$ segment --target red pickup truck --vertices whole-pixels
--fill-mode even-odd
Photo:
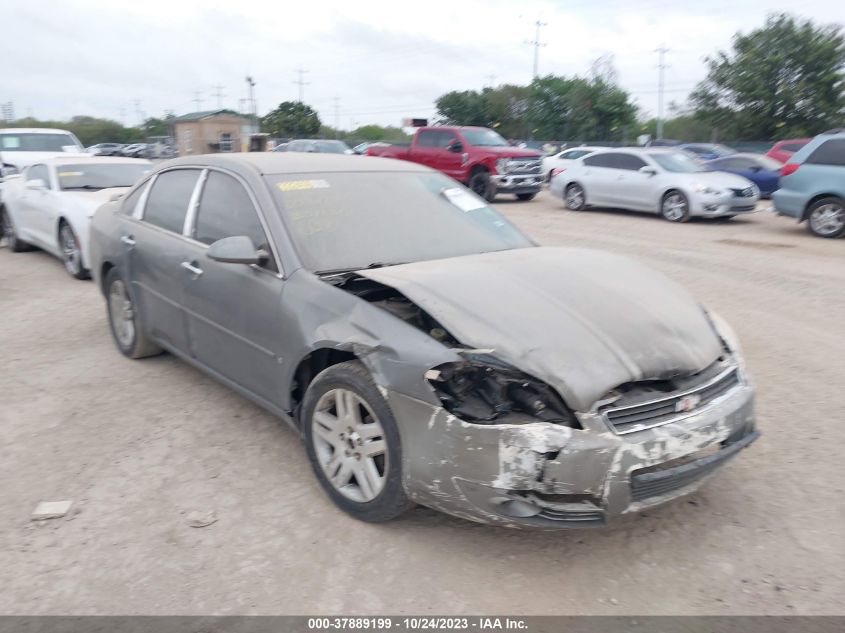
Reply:
[[[418,128],[411,143],[369,147],[367,151],[368,155],[412,161],[438,170],[466,185],[477,194],[489,201],[498,193],[515,194],[518,199],[525,201],[533,199],[542,186],[541,156],[535,151],[510,146],[505,139],[493,130],[479,127],[456,127],[438,126]]]

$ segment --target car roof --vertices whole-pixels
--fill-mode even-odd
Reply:
[[[19,134],[23,133],[30,134],[72,134],[70,131],[62,129],[50,128],[0,128],[0,134]]]
[[[249,152],[243,153],[192,155],[169,160],[161,164],[162,167],[179,166],[214,166],[233,169],[251,169],[263,175],[271,175],[305,173],[380,172],[421,172],[434,170],[412,162],[385,158],[354,155],[321,153]]]

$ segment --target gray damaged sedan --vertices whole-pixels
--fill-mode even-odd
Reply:
[[[317,479],[336,505],[366,522],[392,520],[416,502],[470,520],[509,526],[572,527],[603,525],[612,518],[687,494],[757,437],[752,413],[753,395],[737,341],[728,326],[673,282],[624,257],[585,249],[539,247],[479,198],[440,173],[403,161],[326,155],[270,153],[186,157],[163,163],[124,197],[99,209],[92,222],[91,269],[106,299],[113,338],[122,353],[134,359],[169,350],[287,421],[301,434]]]

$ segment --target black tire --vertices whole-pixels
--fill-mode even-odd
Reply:
[[[737,216],[733,214],[730,215],[723,215],[713,219],[718,222],[726,222],[731,220]]]
[[[516,194],[516,198],[520,201],[530,201],[534,199],[538,193],[534,192],[536,193],[524,193]]]
[[[574,211],[580,211],[586,208],[586,195],[582,186],[577,183],[571,183],[565,188],[564,195],[564,201],[568,209]]]
[[[400,516],[414,505],[407,497],[402,482],[402,456],[399,432],[391,410],[365,367],[358,361],[348,361],[327,368],[315,377],[306,391],[301,412],[302,428],[305,446],[313,470],[321,486],[336,505],[346,513],[359,520],[375,523],[390,521]],[[315,413],[317,405],[326,394],[335,389],[343,389],[352,392],[364,401],[381,425],[386,449],[384,484],[379,493],[371,500],[364,502],[354,500],[340,492],[329,480],[319,460],[314,438]]]
[[[471,175],[468,185],[471,190],[479,196],[489,202],[495,198],[496,192],[492,182],[488,170],[479,169]]]
[[[121,353],[129,358],[136,359],[157,355],[161,353],[162,349],[150,340],[147,336],[140,321],[139,313],[135,310],[129,293],[128,286],[116,268],[112,268],[107,275],[105,281],[107,316],[114,341]],[[125,296],[130,305],[123,307],[123,312],[129,311],[127,322],[132,322],[132,335],[124,337],[119,334],[120,327],[115,323],[115,317],[112,303],[113,299],[112,295],[116,288],[116,284],[122,284]]]
[[[82,253],[80,244],[78,238],[69,223],[62,219],[59,225],[58,243],[62,251],[62,258],[67,272],[74,278],[80,280],[88,279],[90,276],[89,271],[82,265]]]
[[[807,210],[807,228],[810,233],[819,237],[834,239],[845,235],[845,200],[836,196],[831,196],[815,201]]]
[[[689,202],[686,196],[681,192],[677,190],[671,190],[666,193],[661,200],[660,215],[668,221],[678,223],[687,222],[690,218]]]
[[[30,244],[18,238],[10,216],[5,208],[0,208],[0,237],[5,238],[6,244],[12,252],[18,253],[32,250],[33,248]]]

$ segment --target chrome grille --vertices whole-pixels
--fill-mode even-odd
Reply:
[[[541,173],[542,159],[538,156],[536,157],[510,158],[508,164],[508,174],[519,175],[535,175]]]
[[[747,187],[745,188],[732,188],[731,190],[736,197],[752,197],[754,194],[754,187]]]
[[[606,420],[618,434],[630,433],[662,425],[692,414],[740,385],[740,379],[737,367],[731,367],[710,380],[692,389],[657,399],[621,407],[604,409],[603,414]]]

